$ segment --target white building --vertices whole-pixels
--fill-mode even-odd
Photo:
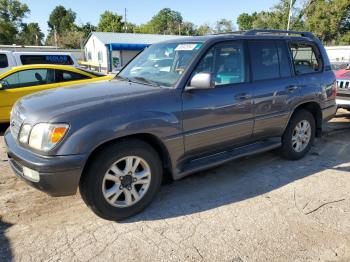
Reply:
[[[350,63],[350,46],[327,46],[329,47],[325,47],[331,63],[342,62],[346,63]]]
[[[88,63],[99,66],[101,70],[110,72],[115,68],[120,67],[125,65],[141,51],[145,48],[154,43],[182,37],[184,36],[165,35],[143,34],[116,33],[100,32],[92,32],[86,40],[84,44],[85,58]]]

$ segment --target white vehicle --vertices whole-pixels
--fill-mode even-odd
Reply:
[[[0,50],[0,74],[16,66],[32,64],[53,64],[70,65],[78,67],[79,66],[75,57],[71,53],[55,52],[16,52]]]

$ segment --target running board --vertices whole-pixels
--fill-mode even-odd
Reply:
[[[224,151],[219,153],[193,160],[185,164],[182,169],[178,175],[179,178],[186,176],[190,174],[220,165],[233,160],[244,157],[264,152],[272,150],[277,148],[281,146],[280,138],[278,139],[264,140],[255,143],[240,147],[230,150]]]

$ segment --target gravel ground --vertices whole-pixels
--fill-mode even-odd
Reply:
[[[71,197],[53,198],[33,189],[15,177],[7,162],[4,145],[2,137],[0,144],[0,261],[107,261],[197,261],[350,261],[350,178],[350,144],[349,115],[338,115],[329,125],[323,138],[317,140],[310,154],[304,159],[297,161],[287,161],[280,158],[276,152],[270,152],[232,162],[217,168],[202,172],[179,181],[163,186],[152,205],[144,212],[122,223],[117,223],[103,220],[95,216],[84,204],[78,195]]]

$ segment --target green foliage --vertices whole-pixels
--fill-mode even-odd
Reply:
[[[110,12],[111,11],[106,11],[101,15],[99,23],[97,27],[97,30],[101,32],[122,32],[123,26],[122,20],[122,16],[119,16],[118,14]]]
[[[14,44],[16,41],[16,36],[20,30],[23,24],[22,23],[23,18],[27,15],[30,11],[27,5],[22,3],[17,0],[0,0],[0,44]]]
[[[327,44],[336,44],[341,43],[346,44],[350,44],[349,38],[350,22],[350,0],[305,0],[298,4],[303,6],[300,8],[293,7],[292,11],[293,17],[291,21],[291,30],[300,30],[311,31]],[[254,28],[265,29],[286,29],[288,20],[290,0],[280,0],[278,4],[269,11],[264,11],[250,15],[246,13],[241,14],[237,19],[237,23],[242,31]],[[292,3],[296,5],[296,0]]]
[[[76,13],[69,9],[68,10],[64,7],[60,5],[54,8],[49,17],[48,25],[50,29],[51,32],[55,30],[56,30],[57,34],[59,35],[66,32],[71,31],[74,29],[75,25],[74,23],[76,18]]]
[[[42,40],[43,42],[44,35],[41,31],[40,27],[39,27],[38,23],[28,23],[30,24],[25,24],[24,23],[23,28],[19,35],[19,43],[23,45],[42,45]]]
[[[223,33],[232,32],[233,30],[233,24],[231,20],[226,19],[222,19],[216,22],[215,31],[218,33]]]
[[[213,33],[213,29],[209,26],[211,25],[206,24],[202,24],[204,25],[199,26],[196,31],[196,34],[199,35],[207,35]]]
[[[146,24],[140,26],[140,31],[143,33],[164,34],[177,34],[181,33],[181,27],[183,20],[183,19],[180,13],[176,11],[174,11],[168,8],[165,8],[161,10]]]
[[[239,30],[248,30],[253,29],[253,23],[257,18],[257,13],[255,12],[251,15],[250,15],[247,13],[242,13],[242,14],[238,16],[237,21],[238,27],[239,25]]]
[[[86,38],[88,37],[91,32],[95,32],[97,29],[98,28],[90,23],[85,23],[87,24],[82,24],[81,26],[77,26],[76,29],[78,32],[82,32],[83,33],[83,37]]]
[[[305,29],[313,32],[323,41],[327,43],[337,43],[347,38],[345,36],[350,29],[350,0],[319,0],[317,1],[311,1],[305,13]]]

